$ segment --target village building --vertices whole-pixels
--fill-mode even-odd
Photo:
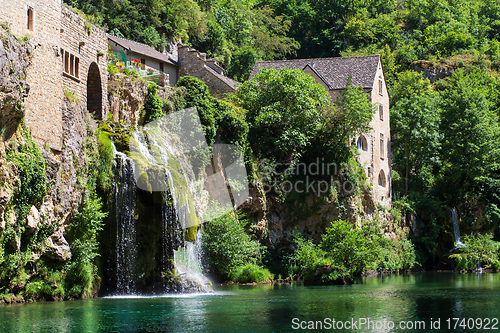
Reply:
[[[372,185],[374,200],[388,209],[391,205],[391,167],[389,100],[389,96],[385,79],[380,55],[371,56],[345,57],[288,60],[276,61],[261,61],[256,63],[249,78],[254,76],[263,68],[274,68],[278,70],[284,68],[299,69],[313,76],[316,81],[324,86],[334,101],[346,86],[347,80],[351,76],[353,85],[361,86],[374,106],[376,111],[371,122],[371,131],[363,134],[353,139],[359,151],[359,161],[365,168],[367,177]]]
[[[28,2],[6,2],[0,11],[0,20],[10,23],[10,32],[17,36],[29,38],[34,48],[32,53],[31,64],[28,68],[26,80],[30,87],[29,93],[25,101],[26,107],[25,123],[31,128],[33,136],[36,142],[43,146],[47,146],[56,151],[61,150],[62,142],[62,102],[65,91],[70,91],[73,96],[83,102],[92,113],[99,119],[103,116],[107,102],[107,34],[67,8],[59,0],[35,0]]]
[[[206,83],[211,94],[215,96],[222,97],[228,93],[235,92],[237,89],[238,82],[228,77],[224,76],[224,69],[216,63],[216,59],[207,59],[205,53],[200,52],[185,45],[179,43],[178,48],[178,61],[180,65],[179,76],[181,77],[186,75],[196,77]]]
[[[178,79],[179,66],[174,60],[170,59],[168,55],[158,51],[150,46],[123,38],[117,37],[112,35],[108,35],[109,50],[116,54],[118,58],[121,62],[132,62],[137,61],[144,65],[145,69],[152,69],[168,75],[168,81],[171,86],[175,85]]]

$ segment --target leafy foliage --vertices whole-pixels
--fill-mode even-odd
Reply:
[[[147,95],[145,101],[144,107],[145,115],[145,122],[147,123],[155,120],[156,119],[160,118],[164,115],[162,111],[162,103],[161,99],[157,96],[157,91],[159,87],[156,83],[149,83],[147,89]]]
[[[255,266],[248,266],[244,268],[243,266],[250,264],[255,265],[259,263],[260,259],[260,252],[258,242],[251,240],[250,236],[246,234],[241,221],[229,213],[205,223],[203,231],[204,249],[207,258],[210,271],[223,279],[232,278],[237,280],[247,275],[252,275],[255,270]]]
[[[454,258],[458,263],[457,269],[474,269],[480,267],[481,264],[483,268],[488,268],[492,266],[497,266],[500,264],[499,259],[499,254],[500,242],[494,241],[492,234],[478,234],[465,235],[463,238],[465,244],[466,245],[460,248],[460,253],[451,254],[449,258]]]
[[[16,216],[18,221],[23,221],[26,217],[32,205],[36,205],[40,204],[47,190],[46,185],[46,171],[45,160],[38,147],[33,140],[29,129],[23,123],[22,131],[24,142],[16,147],[7,147],[6,151],[7,159],[15,164],[18,169],[20,181],[20,188],[13,194],[12,202],[17,209]]]
[[[237,102],[240,106],[247,110],[247,121],[250,127],[249,140],[255,153],[261,158],[268,158],[275,161],[293,164],[297,162],[306,146],[310,145],[312,138],[320,131],[322,111],[329,105],[329,96],[324,87],[316,83],[312,77],[299,70],[283,69],[279,71],[272,69],[263,69],[250,81],[245,82],[239,89],[236,96]]]
[[[367,270],[389,271],[390,272],[412,268],[416,262],[415,252],[412,244],[408,240],[403,240],[398,243],[387,238],[381,234],[380,227],[375,224],[365,224],[361,227],[357,227],[348,222],[340,220],[332,222],[322,236],[321,242],[317,245],[310,240],[305,240],[303,236],[297,233],[294,236],[295,252],[290,256],[289,273],[302,275],[308,283],[317,278],[317,268],[329,268],[329,273],[324,273],[321,277],[323,282],[334,282],[338,280],[349,281],[355,276]]]
[[[268,270],[257,265],[252,263],[250,263],[245,265],[236,267],[231,270],[229,274],[231,281],[236,282],[244,283],[259,282],[273,279],[273,275]]]
[[[103,220],[108,214],[103,212],[101,200],[95,194],[91,194],[91,196],[86,200],[82,209],[75,216],[69,231],[73,239],[72,243],[70,244],[72,252],[72,259],[66,266],[67,275],[66,284],[70,295],[85,297],[91,295],[95,281],[99,279],[97,275],[97,267],[95,264],[95,259],[98,255],[98,243],[97,238],[98,232],[102,230]]]

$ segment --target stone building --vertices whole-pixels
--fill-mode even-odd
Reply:
[[[238,82],[228,77],[224,76],[224,69],[216,63],[216,59],[207,59],[205,53],[202,53],[185,45],[180,44],[178,47],[178,61],[180,66],[179,73],[179,77],[188,75],[198,78],[207,84],[209,90],[212,95],[221,97],[228,93],[236,91]]]
[[[11,32],[19,38],[25,37],[29,39],[34,48],[30,66],[28,67],[26,80],[30,87],[29,94],[25,101],[26,105],[25,123],[31,128],[34,139],[41,145],[48,145],[52,150],[61,151],[62,120],[62,99],[65,90],[70,91],[85,104],[90,111],[95,113],[98,118],[103,116],[107,103],[107,34],[63,6],[61,0],[34,0],[28,2],[20,1],[4,2],[0,10],[0,21],[5,21],[9,23]]]
[[[391,187],[390,168],[391,162],[390,137],[389,98],[382,65],[380,55],[371,56],[306,59],[275,61],[262,61],[256,63],[249,78],[254,76],[263,68],[274,68],[278,70],[285,68],[299,69],[313,76],[317,82],[323,85],[330,94],[332,99],[336,99],[340,92],[345,88],[348,77],[352,76],[352,84],[363,88],[364,92],[368,94],[370,100],[374,105],[376,111],[371,122],[372,131],[354,138],[359,152],[359,160],[365,168],[368,179],[372,185],[374,200],[386,207],[391,207]]]
[[[154,69],[159,70],[169,76],[169,84],[172,86],[177,83],[179,66],[176,62],[169,58],[169,56],[156,50],[148,45],[140,43],[123,38],[117,37],[112,35],[108,35],[108,40],[109,48],[116,54],[122,53],[127,61],[131,61],[135,59],[139,60],[142,64]]]

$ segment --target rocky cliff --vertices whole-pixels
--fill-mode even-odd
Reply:
[[[54,299],[77,297],[91,294],[80,290],[65,291],[63,286],[77,285],[79,281],[66,282],[71,274],[71,266],[76,260],[70,246],[78,237],[71,237],[69,232],[76,214],[83,206],[89,194],[87,183],[89,171],[89,154],[97,145],[95,134],[96,125],[83,106],[63,100],[63,148],[60,152],[51,151],[49,147],[38,147],[33,140],[29,129],[22,121],[25,111],[24,100],[30,89],[24,80],[32,47],[28,41],[20,41],[10,35],[4,30],[0,38],[0,113],[2,138],[0,144],[0,282],[2,295],[0,302],[7,302],[41,298]]]

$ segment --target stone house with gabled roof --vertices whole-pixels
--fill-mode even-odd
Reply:
[[[206,83],[211,94],[215,96],[222,97],[228,93],[235,92],[237,89],[238,82],[224,75],[224,70],[221,66],[217,64],[216,59],[207,59],[206,54],[182,44],[178,44],[178,61],[180,65],[179,76],[181,77],[187,75],[196,77]]]
[[[371,131],[354,138],[359,152],[359,161],[365,168],[367,177],[372,185],[374,200],[388,209],[391,205],[391,177],[390,173],[391,167],[389,100],[389,96],[382,65],[380,55],[344,57],[271,61],[261,61],[256,63],[249,78],[254,76],[263,68],[274,68],[278,70],[284,68],[299,69],[313,76],[318,83],[322,84],[334,100],[346,86],[347,78],[351,76],[353,85],[361,86],[375,107],[376,111],[371,122]]]
[[[147,45],[123,38],[117,37],[112,35],[108,35],[108,43],[109,47],[115,54],[123,52],[124,55],[127,61],[132,61],[133,59],[137,59],[143,64],[150,68],[152,68],[168,75],[169,79],[169,84],[173,86],[177,83],[179,66],[177,62],[176,62],[167,55]]]

